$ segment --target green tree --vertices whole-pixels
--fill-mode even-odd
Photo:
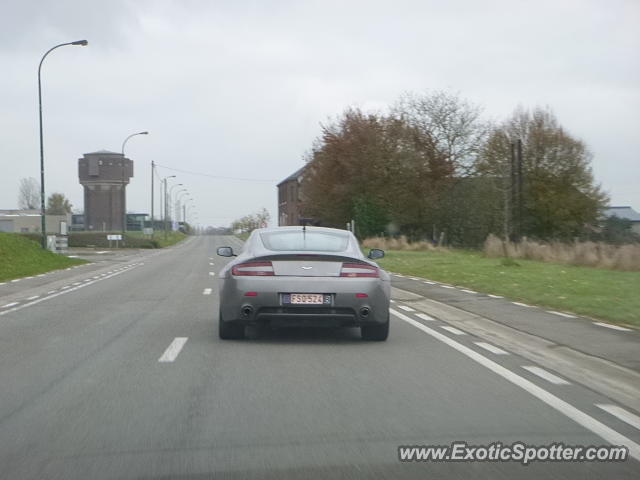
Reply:
[[[48,198],[47,202],[47,206],[46,213],[52,215],[64,215],[72,212],[72,205],[63,193],[52,193]]]
[[[559,123],[550,109],[537,108],[530,112],[519,107],[508,120],[494,130],[476,164],[477,172],[482,175],[503,181],[503,185],[508,182],[507,175],[510,170],[510,144],[519,138],[523,143],[523,199],[524,205],[523,234],[545,239],[554,238],[568,239],[581,234],[586,225],[595,224],[608,198],[595,183],[591,169],[592,156],[584,142],[571,136]]]

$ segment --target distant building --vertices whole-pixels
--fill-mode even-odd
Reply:
[[[85,231],[117,231],[122,230],[124,217],[126,210],[126,186],[133,175],[133,161],[124,157],[121,153],[111,152],[104,149],[96,152],[84,154],[78,161],[78,170],[79,180],[84,188],[84,214],[83,223]]]
[[[631,221],[632,229],[634,233],[640,234],[640,213],[636,212],[632,207],[628,206],[613,206],[605,209],[604,213],[605,217],[615,216],[619,218],[624,219]]]
[[[0,232],[15,233],[37,233],[41,232],[41,219],[40,210],[0,210]],[[60,233],[60,222],[66,222],[68,227],[71,222],[71,215],[51,215],[47,214],[45,217],[45,225],[47,233]]]
[[[302,203],[301,186],[305,167],[301,168],[286,178],[277,185],[278,191],[278,226],[291,226],[300,225],[303,217],[302,212]]]

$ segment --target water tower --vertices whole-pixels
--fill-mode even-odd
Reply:
[[[96,152],[84,154],[78,161],[79,182],[84,186],[84,230],[89,231],[121,231],[126,210],[126,186],[133,175],[133,162],[122,154],[105,150],[101,150]]]

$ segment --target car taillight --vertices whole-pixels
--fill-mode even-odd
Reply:
[[[379,269],[373,266],[368,265],[364,264],[355,264],[343,263],[340,275],[342,277],[362,277],[379,278]]]
[[[232,268],[232,275],[237,276],[273,276],[274,272],[273,267],[271,262],[248,262],[246,263],[238,264]]]

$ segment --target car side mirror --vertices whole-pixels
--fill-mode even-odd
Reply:
[[[369,259],[373,259],[373,260],[382,258],[385,256],[385,252],[383,250],[379,249],[373,249],[369,251],[368,257]]]
[[[233,251],[232,247],[219,247],[217,250],[217,255],[225,257],[230,257],[237,256]]]

